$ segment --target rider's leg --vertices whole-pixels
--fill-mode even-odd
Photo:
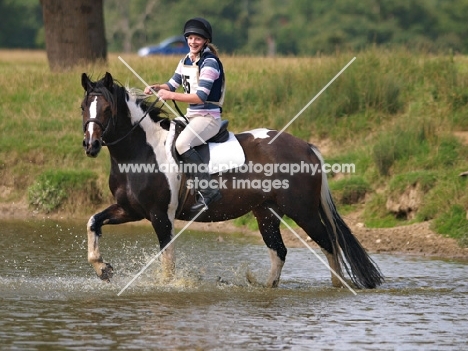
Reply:
[[[195,177],[197,178],[198,190],[197,202],[189,209],[193,212],[198,212],[203,209],[205,211],[212,202],[218,201],[221,197],[221,193],[217,187],[212,188],[210,183],[211,178],[208,169],[208,165],[205,164],[202,159],[198,153],[193,147],[181,155],[181,157],[184,163],[192,165],[190,169],[196,168]]]
[[[176,148],[177,152],[181,155],[190,149],[196,146],[201,145],[206,141],[218,133],[221,126],[221,119],[215,119],[208,115],[209,116],[190,117],[188,126],[182,131],[176,141]]]
[[[198,212],[203,209],[207,209],[209,204],[220,199],[221,195],[218,188],[210,188],[210,175],[208,169],[208,165],[203,163],[202,158],[193,147],[202,144],[204,140],[207,140],[218,133],[221,124],[221,120],[208,116],[204,117],[191,117],[189,125],[181,133],[176,141],[176,148],[181,157],[182,161],[186,164],[191,164],[190,170],[195,169],[195,175],[198,179],[198,184],[207,185],[199,189],[199,195],[196,204],[192,206],[191,211]]]

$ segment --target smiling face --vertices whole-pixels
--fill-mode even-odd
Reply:
[[[208,40],[198,35],[192,34],[191,34],[187,36],[187,42],[190,49],[190,54],[191,56],[195,56],[204,48],[208,41]]]

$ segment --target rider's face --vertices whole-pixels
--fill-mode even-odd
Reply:
[[[187,37],[187,42],[189,46],[191,55],[192,54],[197,54],[202,50],[204,46],[207,41],[207,39],[197,35],[192,34]]]

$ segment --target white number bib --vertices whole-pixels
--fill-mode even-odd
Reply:
[[[189,94],[197,91],[199,84],[199,67],[196,65],[182,65],[182,85],[185,93]],[[222,107],[224,101],[225,91],[225,81],[223,81],[221,91],[221,97],[219,102],[207,101],[208,102],[216,105]]]
[[[196,65],[183,65],[182,70],[182,83],[185,93],[189,94],[192,92],[196,92],[198,88],[199,76],[199,67]]]

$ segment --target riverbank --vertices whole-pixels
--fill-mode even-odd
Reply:
[[[430,222],[424,222],[390,228],[366,228],[361,219],[359,211],[342,217],[366,250],[371,253],[385,253],[406,254],[447,259],[464,259],[468,260],[468,248],[464,248],[460,247],[456,240],[452,238],[443,236],[434,232],[430,228]],[[221,223],[193,223],[190,227],[194,230],[205,230],[220,233],[220,238],[231,232],[241,232],[245,234],[261,237],[258,231],[253,231],[246,228],[239,228],[229,221]],[[282,232],[283,239],[287,247],[304,247],[303,243],[288,229],[283,229]],[[315,243],[311,241],[302,229],[299,228],[294,230],[300,237],[308,242],[313,247],[318,247]],[[184,222],[180,222],[177,226],[181,228]]]
[[[433,232],[430,228],[430,222],[424,222],[390,228],[367,228],[363,223],[360,212],[355,212],[342,217],[366,250],[371,253],[385,253],[406,254],[447,259],[459,259],[468,260],[468,248],[463,248],[459,246],[456,240]],[[41,219],[64,220],[71,216],[63,214],[46,214],[31,210],[25,202],[21,203],[0,204],[0,220],[24,220]],[[257,237],[260,243],[261,239],[260,232],[237,226],[231,221],[212,223],[191,223],[190,230],[207,231],[219,233],[219,241],[231,233],[240,233]],[[289,229],[282,229],[283,239],[287,247],[304,247],[303,243]],[[295,232],[313,247],[318,246],[309,239],[302,229],[298,228]],[[75,215],[72,220],[82,220],[84,226],[89,217]],[[187,223],[182,221],[176,221],[176,228],[180,230]],[[148,223],[146,220],[140,223]]]
[[[287,132],[320,148],[327,164],[339,166],[328,177],[332,193],[338,208],[364,206],[366,217],[357,221],[371,227],[392,227],[406,221],[432,220],[431,229],[468,243],[468,222],[466,218],[468,199],[468,178],[458,175],[467,171],[468,147],[466,139],[468,129],[467,60],[465,56],[429,55],[396,48],[392,51],[372,49],[356,53],[357,60],[288,128]],[[1,83],[2,87],[0,128],[3,132],[0,142],[0,203],[6,204],[6,214],[10,203],[24,201],[43,211],[73,212],[77,209],[85,214],[112,201],[108,185],[109,163],[108,149],[104,147],[97,159],[85,157],[82,147],[82,120],[79,109],[83,96],[80,78],[84,71],[98,80],[107,70],[117,80],[129,86],[142,88],[141,83],[118,58],[117,53],[111,55],[105,66],[81,67],[56,75],[48,70],[46,51],[34,52],[0,50]],[[228,57],[224,58],[230,93],[222,117],[230,121],[229,128],[234,133],[261,127],[280,130],[300,111],[311,97],[323,88],[349,60],[351,52],[329,56],[292,58]],[[136,55],[122,54],[135,71],[148,80],[158,82],[172,74],[178,57],[154,57],[142,59]],[[384,245],[389,234],[385,231],[378,244]],[[355,229],[365,236],[367,232],[365,227]],[[25,90],[25,86],[39,88]]]

